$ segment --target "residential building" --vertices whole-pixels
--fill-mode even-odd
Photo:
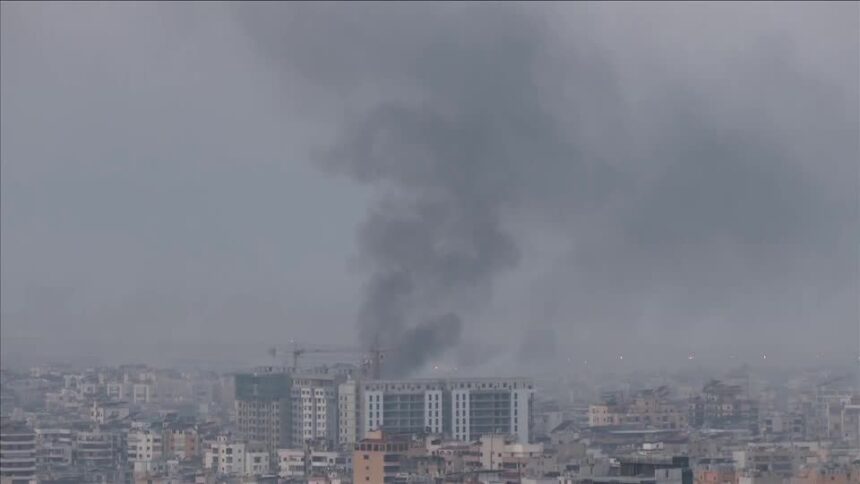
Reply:
[[[238,437],[244,441],[261,443],[266,446],[272,459],[276,458],[278,448],[290,448],[292,441],[291,422],[291,382],[289,373],[271,367],[259,369],[250,374],[240,374],[235,376],[235,402]]]
[[[668,401],[668,389],[664,387],[640,391],[628,402],[615,397],[601,404],[589,405],[588,420],[590,427],[623,426],[638,428],[681,429],[687,426],[688,414],[687,409]]]
[[[24,484],[35,482],[36,472],[36,435],[31,428],[24,423],[3,417],[0,421],[0,483],[5,484]]]
[[[36,457],[37,469],[41,472],[50,472],[55,469],[65,469],[72,465],[72,457],[74,438],[74,434],[72,430],[67,428],[37,428],[36,432],[37,452]]]
[[[81,431],[76,433],[73,451],[73,460],[75,464],[86,471],[95,473],[97,471],[115,470],[117,463],[116,453],[119,447],[116,436],[110,432],[94,431]]]
[[[162,432],[152,429],[134,429],[129,432],[127,439],[127,460],[132,469],[134,475],[153,473],[156,469],[157,463],[161,460],[163,447],[162,440]]]
[[[400,471],[400,464],[409,447],[409,443],[406,439],[385,434],[381,431],[377,430],[368,432],[367,437],[355,444],[353,456],[353,483],[357,484],[369,482],[374,484],[392,482]]]
[[[100,424],[123,419],[128,417],[130,412],[129,407],[125,402],[103,401],[93,401],[90,415],[92,420]]]
[[[164,453],[165,457],[174,458],[182,461],[189,460],[201,455],[200,442],[200,437],[196,425],[188,422],[168,422],[164,424],[162,434]]]
[[[358,433],[358,426],[360,419],[359,402],[357,381],[350,379],[338,386],[338,442],[341,448],[352,448],[352,445],[357,441]]]
[[[533,384],[529,378],[479,378],[475,379],[429,379],[364,381],[359,384],[360,414],[358,435],[367,435],[370,431],[382,429],[389,434],[444,433],[460,440],[474,440],[485,434],[502,433],[513,435],[522,442],[528,442],[531,438]]]
[[[205,468],[213,469],[218,474],[230,476],[239,476],[245,474],[245,443],[232,441],[225,437],[219,437],[217,441],[211,445],[205,454],[204,463]]]
[[[307,375],[293,374],[291,385],[291,417],[292,437],[290,442],[292,447],[299,447],[309,443],[322,443],[328,448],[332,448],[339,440],[337,426],[338,412],[337,385],[334,375]]]
[[[269,474],[270,470],[270,455],[268,450],[265,446],[258,444],[249,444],[245,449],[245,461],[244,476],[260,476]]]
[[[298,449],[278,449],[278,476],[284,479],[300,479],[305,477],[305,454],[304,450]]]

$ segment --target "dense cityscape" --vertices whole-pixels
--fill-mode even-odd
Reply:
[[[860,2],[644,2],[0,1],[0,484],[860,484]]]
[[[749,364],[711,374],[701,369],[683,374],[639,374],[635,379],[607,374],[529,378],[469,377],[446,375],[429,378],[380,379],[380,354],[356,364],[332,362],[304,366],[298,357],[310,349],[293,350],[293,360],[278,361],[274,351],[272,365],[226,373],[165,369],[142,365],[78,368],[56,364],[2,372],[2,424],[0,472],[4,483],[59,483],[383,483],[686,484],[844,484],[860,482],[860,389],[857,370],[850,367],[799,371],[787,377]]]

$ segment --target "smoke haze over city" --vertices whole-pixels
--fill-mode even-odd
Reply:
[[[707,364],[730,366],[742,361],[784,365],[856,361],[860,348],[860,96],[860,8],[857,3],[669,3],[642,5],[609,2],[566,4],[107,3],[103,4],[2,3],[2,69],[2,191],[2,355],[4,364],[86,356],[144,361],[228,359],[237,365],[261,359],[267,347],[297,340],[389,349],[392,375],[416,375],[436,364],[483,372],[611,362],[618,370],[686,364],[689,354]]]

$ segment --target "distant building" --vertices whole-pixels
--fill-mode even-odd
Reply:
[[[275,462],[278,448],[299,448],[308,443],[323,444],[327,447],[332,447],[339,441],[338,430],[338,383],[346,377],[324,373],[312,374],[287,373],[284,369],[266,367],[249,374],[235,375],[235,401],[238,436],[244,441],[264,444],[270,455],[270,461]]]
[[[92,405],[90,416],[93,421],[103,424],[109,422],[123,419],[128,417],[130,413],[129,406],[124,402],[103,401],[105,402],[94,401]]]
[[[387,435],[380,431],[370,431],[365,438],[355,444],[353,456],[353,484],[392,482],[401,469],[401,462],[409,448],[408,440]]]
[[[746,429],[758,434],[759,415],[757,402],[745,396],[743,388],[739,385],[730,385],[717,380],[712,380],[705,385],[700,395],[690,399],[689,418],[690,424],[696,427],[723,429]]]
[[[291,384],[291,419],[292,437],[290,443],[292,447],[299,447],[311,442],[321,442],[328,448],[332,448],[339,439],[338,432],[338,411],[337,386],[335,376],[329,375],[299,375],[293,374]]]
[[[0,420],[0,483],[5,484],[22,484],[35,483],[36,473],[36,434],[25,423],[4,418]]]
[[[689,458],[681,456],[665,456],[657,457],[637,456],[619,457],[619,468],[617,476],[594,476],[587,481],[591,484],[693,484],[693,472],[689,464]]]
[[[338,385],[338,443],[343,448],[350,448],[357,440],[360,418],[358,390],[358,386],[356,381],[351,379]]]
[[[73,460],[75,464],[85,471],[91,473],[108,473],[117,469],[117,453],[120,447],[118,441],[117,436],[109,432],[93,431],[84,431],[76,433],[73,454]]]
[[[278,449],[278,474],[280,478],[287,479],[301,479],[305,477],[305,451],[298,449]]]
[[[258,476],[270,474],[270,455],[265,446],[259,445],[248,445],[245,450],[245,464],[244,475],[249,476]]]
[[[135,476],[142,474],[149,474],[153,473],[157,470],[157,466],[162,457],[162,435],[160,431],[149,429],[136,429],[130,431],[127,438],[127,460],[130,465]]]
[[[165,456],[175,458],[181,461],[194,459],[196,457],[201,455],[200,448],[200,438],[196,427],[192,425],[181,424],[177,423],[172,423],[165,426],[163,433],[163,443]]]
[[[283,371],[269,368],[249,374],[239,374],[235,376],[235,402],[238,437],[246,442],[258,442],[265,445],[271,456],[276,456],[277,449],[291,447],[292,437],[290,422],[291,386],[290,375]]]
[[[245,443],[230,441],[226,437],[222,437],[206,451],[204,461],[204,466],[215,471],[218,474],[230,476],[239,476],[245,474]]]
[[[639,392],[631,401],[621,401],[617,399],[601,404],[589,406],[588,417],[590,427],[626,426],[637,428],[680,429],[687,427],[688,421],[688,414],[687,410],[667,400],[668,391],[664,386],[656,389]]]
[[[73,450],[74,434],[72,430],[67,428],[36,428],[37,452],[37,469],[41,472],[50,472],[56,469],[67,469],[72,463],[72,454]]]
[[[503,433],[516,436],[520,442],[529,442],[531,438],[533,382],[526,378],[476,378],[472,379],[439,379],[379,380],[360,382],[358,386],[360,416],[358,434],[366,436],[368,432],[381,429],[390,434],[440,433],[450,435],[459,440],[474,440],[485,434]]]

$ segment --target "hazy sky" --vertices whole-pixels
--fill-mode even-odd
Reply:
[[[2,194],[2,347],[4,359],[36,351],[56,356],[93,352],[116,359],[264,353],[266,345],[290,341],[369,344],[368,334],[385,334],[393,346],[423,339],[408,331],[450,314],[462,321],[460,336],[440,339],[453,351],[424,355],[454,364],[487,364],[502,347],[505,361],[578,360],[628,354],[633,361],[664,362],[694,351],[704,358],[769,353],[787,362],[822,354],[853,360],[860,344],[860,121],[860,8],[857,3],[474,4],[32,3],[2,3]]]

